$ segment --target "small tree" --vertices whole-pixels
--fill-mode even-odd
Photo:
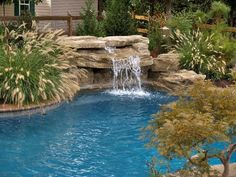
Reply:
[[[103,36],[105,35],[105,31],[102,22],[99,22],[97,19],[96,11],[95,10],[94,5],[93,7],[94,1],[92,0],[87,0],[85,3],[85,8],[83,8],[83,10],[80,14],[83,20],[82,22],[78,24],[77,29],[77,35],[88,35],[99,36]]]
[[[105,26],[107,34],[108,35],[114,36],[115,35],[128,35],[135,34],[136,32],[134,20],[132,19],[131,12],[129,12],[129,0],[109,0],[111,1],[107,1],[106,13]]]
[[[187,159],[189,163],[197,167],[209,168],[208,161],[209,158],[219,158],[224,167],[223,177],[229,177],[229,164],[231,156],[236,149],[236,143],[234,138],[236,134],[236,96],[235,92],[236,86],[229,87],[224,89],[220,88],[215,88],[211,82],[203,82],[197,84],[192,88],[177,101],[168,105],[163,106],[161,111],[153,116],[154,118],[145,129],[147,134],[146,134],[150,141],[149,145],[158,149],[160,154],[168,158],[183,157]],[[212,145],[217,142],[223,142],[227,145],[227,149],[218,149]],[[193,152],[198,152],[202,154],[197,160],[190,157],[192,157]]]

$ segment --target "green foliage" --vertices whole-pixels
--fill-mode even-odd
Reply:
[[[169,27],[174,31],[178,30],[182,32],[183,33],[187,33],[192,30],[193,26],[193,16],[192,12],[188,12],[182,11],[184,12],[180,12],[176,14],[167,22],[167,26]]]
[[[173,2],[172,0],[173,6],[173,11],[178,12],[182,12],[180,11],[186,10],[194,12],[198,10],[207,11],[208,11],[211,5],[211,3],[215,0],[196,0],[198,1],[194,0],[174,0]]]
[[[225,59],[226,59],[227,65],[231,65],[230,64],[235,62],[236,60],[236,41],[232,39],[231,40],[230,33],[222,32],[223,31],[229,26],[223,22],[224,23],[219,23],[215,25],[215,28],[210,32],[213,33],[214,33],[213,40],[213,41],[215,44],[217,50],[222,51],[223,54]]]
[[[186,34],[176,33],[177,40],[176,43],[175,47],[181,54],[180,66],[185,69],[188,69],[196,71],[195,72],[204,74],[209,78],[218,79],[225,75],[226,71],[226,63],[227,59],[225,57],[223,49],[223,44],[224,44],[221,40],[221,43],[217,43],[213,40],[216,38],[215,34],[207,35],[199,31],[193,31],[193,32]]]
[[[210,17],[217,19],[222,19],[220,18],[227,19],[230,11],[230,7],[223,3],[219,1],[214,1],[212,4],[211,9],[209,13]]]
[[[183,95],[178,101],[163,106],[160,112],[154,115],[154,119],[150,121],[149,125],[145,129],[146,137],[149,141],[149,146],[156,148],[160,154],[168,158],[183,157],[187,159],[194,167],[207,167],[209,158],[217,157],[226,163],[229,162],[230,158],[236,147],[235,141],[233,137],[236,135],[236,96],[235,91],[236,87],[235,85],[227,88],[216,88],[212,83],[208,82],[201,82],[196,84],[185,93]],[[221,142],[223,141],[228,142],[228,147],[222,150],[212,146],[209,146],[216,142]],[[204,155],[201,156],[192,157],[193,152],[197,152]]]
[[[0,24],[0,35],[3,35],[5,30],[4,26]]]
[[[131,0],[132,5],[135,12],[137,14],[142,15],[140,14],[148,15],[149,11],[148,13],[149,9],[149,3],[148,1],[138,0]]]
[[[236,60],[236,43],[230,38],[230,34],[223,31],[228,27],[226,19],[228,15],[230,8],[221,2],[213,2],[212,6],[209,12],[205,13],[199,10],[193,13],[181,13],[176,15],[169,21],[169,25],[174,31],[172,41],[176,48],[182,55],[181,60],[181,64],[182,68],[194,70],[198,73],[206,74],[208,78],[217,79],[228,78],[228,72],[232,62],[233,64]],[[198,31],[194,33],[195,24],[200,23],[206,23],[211,17],[214,18],[216,23],[213,29],[203,32]]]
[[[94,2],[94,0],[87,0],[85,3],[86,6],[80,14],[80,17],[81,15],[83,21],[82,22],[78,24],[77,29],[77,35],[86,35],[99,36],[103,36],[105,35],[105,31],[104,26],[102,22],[97,20],[97,17],[95,9],[93,6]]]
[[[209,18],[208,14],[200,10],[197,10],[197,11],[193,13],[193,17],[194,23],[207,23],[207,21]]]
[[[25,26],[24,30],[32,30],[34,18],[31,13],[30,11],[24,11],[26,12],[22,14],[17,21],[17,26],[21,26],[19,25],[25,24]],[[17,27],[15,28],[18,29]]]
[[[149,50],[151,51],[157,48],[160,48],[161,47],[162,35],[159,23],[157,22],[153,22],[149,27],[149,31],[148,35],[149,41]]]
[[[50,100],[57,101],[64,99],[71,99],[78,89],[78,85],[73,80],[73,76],[65,71],[69,63],[65,59],[71,50],[58,44],[58,37],[63,31],[50,31],[39,35],[37,31],[29,31],[21,33],[20,34],[16,31],[10,31],[6,28],[6,32],[0,36],[1,41],[0,50],[0,99],[4,101],[4,103],[11,103],[20,105],[33,103],[37,103]],[[20,25],[18,31],[25,31],[21,29],[25,27]],[[19,38],[20,45],[16,42]]]
[[[136,33],[135,23],[131,16],[129,5],[130,4],[129,0],[121,0],[123,1],[117,0],[109,0],[111,1],[107,1],[106,15],[105,22],[105,26],[107,34],[108,35],[114,36],[117,35],[131,35]]]
[[[167,51],[166,43],[167,45],[169,41],[169,34],[165,34],[164,30],[160,28],[160,25],[158,21],[150,21],[148,36],[149,40],[149,49],[150,51],[154,51],[158,54],[162,53]],[[167,28],[167,33],[169,33],[169,31]]]

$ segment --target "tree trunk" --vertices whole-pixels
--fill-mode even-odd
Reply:
[[[229,177],[229,165],[230,165],[228,161],[227,161],[223,163],[224,167],[224,171],[223,172],[222,177]]]

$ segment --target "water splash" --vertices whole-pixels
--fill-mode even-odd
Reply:
[[[116,54],[115,52],[116,48],[106,46],[105,49],[109,54],[114,54],[114,58],[112,59],[113,67],[113,90],[109,91],[109,94],[123,96],[131,96],[138,97],[149,96],[150,94],[142,89],[141,78],[141,76],[140,57],[136,56],[131,56],[125,59],[119,59],[115,58]]]
[[[140,91],[142,90],[141,85],[141,75],[140,58],[137,56],[130,56],[129,58],[125,59],[120,59],[118,60],[114,59],[112,60],[113,64],[113,90],[119,90],[123,91],[136,90]]]
[[[106,46],[105,49],[108,53],[113,54],[111,53],[115,53],[116,48],[114,47],[112,47]]]

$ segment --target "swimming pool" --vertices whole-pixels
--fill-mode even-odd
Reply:
[[[158,92],[151,92],[150,95],[136,96],[132,95],[128,96],[122,96],[112,95],[103,91],[80,93],[74,100],[68,104],[64,104],[58,108],[50,111],[45,115],[38,115],[4,119],[0,119],[0,176],[12,177],[19,176],[65,176],[112,177],[143,177],[148,175],[148,169],[146,163],[156,154],[155,150],[146,149],[144,146],[145,142],[140,140],[140,129],[148,124],[146,123],[151,119],[150,115],[157,112],[161,105],[175,100],[177,98]],[[171,164],[174,170],[182,165],[182,160],[174,160]],[[218,163],[216,160],[211,163]]]

